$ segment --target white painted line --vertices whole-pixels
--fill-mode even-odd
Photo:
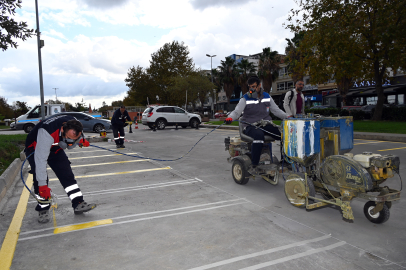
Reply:
[[[104,151],[110,151],[108,150],[94,150],[90,151],[78,151],[64,152],[67,154],[75,154],[82,153],[80,154],[86,153],[90,153]]]
[[[124,155],[122,154],[117,154],[119,153],[115,154],[107,155],[95,156],[83,157],[69,158],[69,160],[80,159],[92,158],[103,157],[115,156]],[[136,154],[138,153],[124,153],[128,155]]]
[[[273,265],[285,262],[303,257],[311,255],[317,253],[322,252],[336,248],[342,246],[346,244],[346,242],[342,241],[325,247],[315,249],[300,253],[294,255],[288,256],[282,258],[267,262],[248,267],[240,269],[241,270],[254,270],[259,269]]]
[[[324,236],[299,242],[294,243],[274,248],[259,252],[254,253],[225,260],[210,264],[190,269],[188,270],[203,270],[221,266],[239,261],[251,258],[268,254],[295,247],[308,244],[309,243],[321,241],[327,239],[331,237],[331,235],[324,235]]]
[[[109,194],[116,193],[132,191],[144,190],[148,189],[157,188],[167,187],[171,186],[189,184],[196,183],[200,182],[199,181],[192,179],[190,180],[176,181],[158,184],[154,184],[142,186],[129,187],[116,189],[106,190],[87,192],[83,192],[83,196],[93,196]],[[61,200],[70,199],[64,195],[56,195],[58,199],[58,201]],[[37,201],[35,200],[31,200],[27,203],[37,203]]]
[[[111,224],[101,225],[93,228],[97,228],[109,226],[129,223],[160,218],[181,215],[191,213],[211,210],[226,207],[238,205],[248,203],[247,201],[242,201],[244,202],[240,202],[211,207],[200,209],[181,212],[163,215],[148,217],[130,220],[118,222],[115,222]],[[153,212],[136,214],[132,215],[125,216],[113,218],[110,218],[114,220],[131,217],[146,215],[160,213],[180,210],[184,209],[200,207],[205,205],[218,204],[221,202],[215,202],[217,203],[212,203],[194,206],[186,207],[179,208]],[[19,238],[19,241],[21,241],[40,238],[55,235],[52,233],[50,234],[45,234],[34,236],[23,238]],[[54,227],[50,228],[39,230],[25,232],[21,232],[19,236],[36,232],[40,232],[48,230],[54,230]],[[238,200],[222,201],[225,202],[237,201],[241,199],[236,199]],[[79,231],[87,230],[91,228],[86,228]],[[74,231],[64,232],[67,233]],[[78,231],[80,230],[75,230]]]
[[[172,168],[168,166],[169,167],[160,168],[146,169],[131,171],[120,172],[110,173],[101,174],[89,175],[75,176],[76,179],[83,178],[90,178],[95,177],[108,176],[124,174],[129,174],[136,173],[154,171],[165,170],[169,170]],[[49,181],[54,181],[58,180],[58,178],[50,178]]]
[[[96,166],[112,164],[130,163],[135,162],[140,162],[147,161],[150,159],[140,159],[136,160],[122,161],[113,162],[99,163],[88,164],[82,165],[76,165],[70,167],[72,168],[83,167],[92,166]],[[52,169],[48,167],[47,170],[51,170]]]

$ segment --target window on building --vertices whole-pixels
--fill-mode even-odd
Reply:
[[[281,91],[285,90],[285,82],[281,82],[283,83],[278,83],[277,86],[277,91]]]
[[[310,79],[308,77],[306,80],[305,78],[305,83],[306,85],[310,83]]]
[[[286,82],[286,87],[289,91],[289,89],[293,89],[294,88],[293,81],[288,81],[290,82]]]
[[[288,68],[284,67],[280,69],[279,70],[279,76],[283,76],[288,75],[287,69]]]
[[[404,94],[399,94],[398,97],[398,104],[404,104]]]
[[[367,105],[376,105],[378,97],[368,97],[366,98],[367,102]]]
[[[396,95],[388,95],[387,100],[389,104],[395,104],[396,102]]]

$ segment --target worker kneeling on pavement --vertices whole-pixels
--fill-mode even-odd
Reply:
[[[59,115],[47,119],[36,125],[27,137],[25,147],[25,153],[28,156],[35,151],[35,153],[28,158],[31,168],[30,173],[33,174],[34,192],[39,200],[48,200],[51,196],[51,190],[48,186],[47,163],[54,172],[62,185],[71,201],[75,214],[80,214],[91,210],[96,207],[96,204],[89,204],[84,201],[82,193],[78,185],[71,168],[70,163],[64,149],[73,149],[79,143],[89,147],[89,142],[84,139],[82,124],[72,116],[63,115]],[[39,217],[38,221],[41,223],[47,223],[50,219],[49,215],[50,203],[38,203],[35,210],[39,212]]]
[[[241,98],[234,111],[231,112],[226,120],[225,119],[226,124],[231,124],[232,121],[238,119],[243,112],[242,121],[252,124],[261,120],[272,120],[269,113],[271,112],[276,116],[282,119],[288,118],[288,115],[278,107],[268,93],[264,92],[260,80],[256,75],[251,75],[248,80],[247,83],[249,87],[249,91]],[[244,133],[254,139],[252,144],[251,157],[252,166],[248,170],[249,173],[253,175],[257,175],[261,172],[257,170],[264,141],[265,132],[253,126],[249,125],[243,123],[244,129]],[[278,128],[269,124],[261,128],[273,134],[266,134],[277,140],[281,140],[281,134]]]
[[[115,111],[111,120],[111,121],[113,132],[114,139],[116,144],[116,148],[125,148],[124,143],[125,136],[124,129],[127,125],[126,120],[131,121],[131,117],[130,119],[128,112],[124,109],[126,108],[123,104],[120,108]]]

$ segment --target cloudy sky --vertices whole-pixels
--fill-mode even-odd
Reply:
[[[148,68],[151,54],[156,51],[164,44],[173,40],[182,41],[189,47],[190,53],[197,67],[210,70],[210,59],[205,54],[217,55],[213,60],[213,67],[218,66],[225,57],[234,54],[248,55],[261,52],[263,47],[269,47],[283,54],[286,43],[285,38],[290,38],[294,35],[282,25],[287,19],[290,9],[298,7],[293,0],[276,1],[271,0],[92,0],[38,0],[40,20],[41,39],[45,40],[45,46],[41,49],[45,100],[56,98],[54,87],[59,100],[74,103],[82,101],[98,109],[104,100],[109,106],[113,100],[121,100],[125,97],[127,89],[124,80],[130,67],[139,65]],[[30,107],[40,103],[38,60],[36,37],[24,42],[18,40],[18,49],[11,48],[4,52],[0,51],[0,95],[6,98],[9,104],[17,100],[27,102]],[[23,0],[22,6],[15,19],[19,21],[27,21],[30,28],[35,28],[35,0]]]

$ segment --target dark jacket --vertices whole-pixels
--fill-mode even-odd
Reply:
[[[129,121],[131,121],[131,119],[129,116],[128,112],[125,110],[122,115],[120,108],[115,111],[111,120],[111,124],[114,126],[119,127],[123,127],[125,122],[128,120]]]

